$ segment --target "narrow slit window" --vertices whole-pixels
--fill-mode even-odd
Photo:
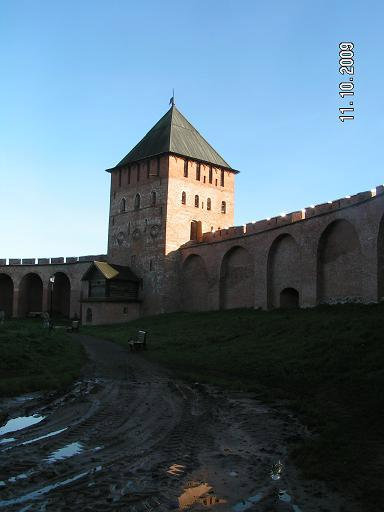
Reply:
[[[156,206],[157,196],[156,197],[156,192],[154,191],[152,191],[151,196],[151,206]]]
[[[199,196],[197,195],[195,195],[195,207],[199,207]]]
[[[136,210],[140,209],[140,207],[141,199],[140,194],[136,194],[134,202],[134,209]]]
[[[222,201],[221,206],[221,213],[225,214],[226,212],[226,202],[224,201]]]
[[[181,203],[184,205],[186,204],[186,191],[185,193],[183,190],[182,195]]]
[[[200,181],[201,177],[201,167],[200,163],[197,163],[196,166],[196,180]]]
[[[211,210],[211,198],[207,198],[207,210]]]
[[[121,213],[126,212],[126,199],[124,198],[122,198],[120,205],[120,211]]]
[[[150,176],[150,160],[148,160],[147,163],[147,178],[151,177]]]
[[[185,160],[184,163],[184,177],[188,177],[188,160]]]
[[[212,166],[210,166],[209,169],[209,183],[212,184],[213,177],[213,173]]]
[[[224,186],[224,170],[221,170],[221,175],[220,184],[223,188]]]

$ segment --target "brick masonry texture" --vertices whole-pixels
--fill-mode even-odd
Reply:
[[[233,227],[235,172],[168,152],[111,172],[108,254],[99,256],[39,258],[0,260],[0,306],[8,315],[23,316],[27,311],[51,309],[49,276],[58,275],[57,288],[66,297],[55,305],[62,314],[81,317],[84,323],[101,323],[124,322],[144,315],[184,310],[189,311],[227,309],[241,307],[266,309],[291,306],[310,307],[323,303],[358,302],[376,302],[384,298],[384,186],[372,190],[276,217]],[[115,264],[129,266],[142,281],[138,301],[129,303],[119,302],[88,301],[87,283],[80,280],[92,261],[102,259]]]

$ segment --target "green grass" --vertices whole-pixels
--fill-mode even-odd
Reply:
[[[0,396],[9,396],[39,390],[63,388],[75,379],[79,374],[80,370],[86,359],[82,346],[70,338],[64,331],[43,329],[41,320],[8,320],[0,328]]]
[[[91,334],[112,340],[123,345],[141,327],[149,332],[149,349],[145,356],[170,368],[179,376],[186,379],[255,392],[265,400],[286,399],[293,411],[308,425],[315,435],[309,441],[291,446],[291,454],[307,478],[326,479],[337,488],[352,492],[367,503],[372,511],[381,503],[384,510],[382,476],[384,456],[383,444],[384,378],[384,305],[364,305],[325,306],[312,309],[268,312],[249,310],[201,313],[178,313],[140,319],[123,325],[92,327],[86,330]]]

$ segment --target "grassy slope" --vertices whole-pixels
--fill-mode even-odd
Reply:
[[[192,314],[180,313],[140,319],[125,325],[88,328],[88,332],[124,344],[140,327],[149,331],[149,349],[146,356],[168,366],[184,378],[213,383],[232,388],[256,391],[265,399],[288,399],[291,406],[317,435],[305,444],[292,446],[292,453],[306,476],[329,480],[337,487],[352,489],[373,509],[382,499],[383,440],[384,380],[384,305],[361,306],[357,305],[345,305],[304,310],[267,312],[248,310],[238,310]]]
[[[0,326],[0,395],[14,395],[35,390],[59,388],[69,384],[79,373],[81,368],[85,361],[85,354],[81,346],[62,331],[49,331],[42,328],[42,320],[11,320]]]

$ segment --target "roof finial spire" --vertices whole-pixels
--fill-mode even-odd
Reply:
[[[172,107],[175,106],[175,99],[174,88],[172,91],[172,96],[169,102],[169,103]]]

